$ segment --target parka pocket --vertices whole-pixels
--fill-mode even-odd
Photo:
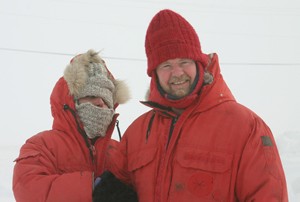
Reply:
[[[32,157],[32,159],[39,156],[40,154],[40,152],[38,151],[26,151],[28,152],[24,152],[19,155],[19,157],[14,160],[14,162],[18,162],[26,159],[31,159]]]
[[[155,148],[149,148],[151,149],[147,149],[133,153],[128,156],[128,169],[131,173],[132,172],[136,170],[140,169],[145,166],[149,164],[154,159],[156,152],[157,149]]]
[[[206,200],[219,201],[226,201],[230,188],[231,173],[232,161],[233,156],[229,154],[218,152],[207,151],[198,149],[189,148],[185,148],[178,151],[175,158],[173,175],[170,193],[171,197],[171,201],[181,201],[177,199],[182,199],[187,198],[191,199],[190,201]]]
[[[151,185],[155,184],[157,171],[157,164],[158,158],[156,158],[157,148],[150,148],[144,150],[133,153],[129,155],[128,156],[128,170],[129,170],[131,174],[131,178],[132,182],[136,188],[136,190],[140,196],[139,200],[142,201],[147,201],[150,196],[154,194],[154,189]]]

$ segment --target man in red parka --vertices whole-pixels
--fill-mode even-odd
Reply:
[[[119,147],[111,147],[110,169],[118,178],[127,183],[131,183],[136,190],[140,202],[184,202],[219,201],[234,202],[238,201],[277,202],[287,202],[288,200],[285,176],[274,138],[269,128],[260,117],[250,110],[236,101],[222,77],[217,54],[204,54],[201,50],[200,41],[193,27],[180,15],[170,10],[162,10],[155,15],[149,25],[146,35],[145,46],[148,64],[147,73],[151,79],[150,88],[147,101],[142,102],[152,109],[139,117],[130,125],[123,136]]]
[[[13,179],[13,190],[16,202],[91,202],[95,179],[105,171],[105,166],[106,156],[105,151],[109,145],[115,144],[111,137],[118,114],[114,111],[118,105],[126,102],[129,98],[129,92],[126,84],[122,81],[114,79],[101,58],[96,51],[91,50],[73,58],[69,65],[65,69],[64,76],[59,79],[54,88],[50,99],[53,121],[53,125],[51,130],[44,131],[28,139],[21,149],[14,168]]]

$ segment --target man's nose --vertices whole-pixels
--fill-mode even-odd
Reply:
[[[175,76],[179,76],[183,74],[184,73],[182,68],[177,64],[174,64],[172,68],[172,75]]]

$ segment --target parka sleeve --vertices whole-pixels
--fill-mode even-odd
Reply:
[[[241,157],[237,178],[236,189],[236,194],[239,201],[252,201],[287,202],[288,200],[286,182],[284,172],[277,147],[272,133],[266,124],[258,117],[256,116],[252,130]]]
[[[42,144],[38,144],[28,141],[21,147],[19,157],[14,161],[16,162],[13,173],[13,192],[17,202],[64,202],[68,201],[77,202],[92,202],[92,195],[93,173],[89,171],[75,172],[60,172],[57,167],[56,159],[51,152]]]
[[[115,175],[118,179],[127,184],[131,184],[128,170],[127,159],[127,154],[126,149],[127,141],[126,136],[125,134],[122,138],[121,142],[117,142],[115,141],[110,144],[107,151],[106,164],[107,169]]]

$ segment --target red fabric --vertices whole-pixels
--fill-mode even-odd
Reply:
[[[13,190],[16,201],[21,202],[46,201],[49,202],[64,202],[68,201],[77,202],[92,202],[92,190],[94,178],[100,175],[105,169],[105,150],[110,142],[110,138],[114,127],[114,123],[111,124],[105,137],[97,140],[94,145],[94,162],[93,162],[88,148],[83,138],[78,131],[74,118],[69,110],[63,110],[66,103],[71,109],[75,109],[73,98],[69,94],[68,88],[64,79],[60,78],[53,90],[51,97],[51,108],[54,121],[52,130],[42,132],[28,139],[21,149],[14,168],[13,179]]]
[[[192,26],[183,17],[176,13],[170,10],[166,9],[161,11],[155,15],[151,21],[147,30],[145,44],[148,66],[147,73],[150,77],[153,76],[152,73],[159,64],[166,61],[166,60],[178,58],[188,58],[202,63],[202,66],[206,67],[208,63],[208,57],[206,54],[202,53],[199,39],[197,34]]]
[[[214,76],[213,83],[204,87],[201,94],[196,103],[189,107],[178,117],[171,112],[156,108],[140,116],[129,126],[122,139],[120,146],[112,149],[110,170],[122,180],[132,184],[136,188],[140,202],[164,202],[168,201],[177,202],[187,201],[191,202],[208,201],[279,201],[284,202],[288,201],[285,177],[281,162],[273,136],[270,130],[260,117],[247,108],[236,102],[220,73],[218,58],[215,54],[208,69]],[[272,146],[264,144],[262,136],[266,136],[272,142]]]

